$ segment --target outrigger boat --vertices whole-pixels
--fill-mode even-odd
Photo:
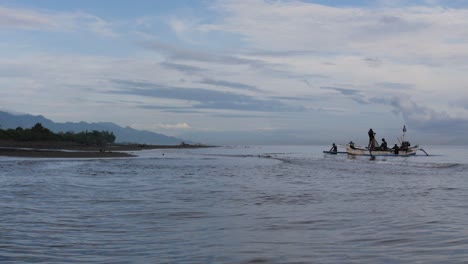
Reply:
[[[387,148],[383,149],[377,146],[375,139],[370,146],[356,146],[352,141],[345,145],[340,145],[340,147],[346,148],[346,153],[350,155],[369,156],[373,157],[374,156],[409,156],[416,155],[417,150],[424,152],[428,156],[429,156],[425,150],[421,148],[417,145],[411,146],[410,142],[405,140],[406,126],[403,126],[403,134],[401,138],[397,138],[401,145],[396,148],[398,149],[392,148]]]
[[[405,144],[402,145],[396,153],[394,149],[392,149],[382,150],[378,148],[373,149],[369,149],[369,147],[359,146],[355,146],[354,143],[350,142],[351,143],[346,145],[346,153],[351,155],[370,156],[408,156],[415,155],[418,150],[422,151],[428,155],[426,152],[417,145],[412,147],[408,146],[404,147]],[[404,142],[402,143],[406,143],[408,142]]]
[[[347,154],[347,152],[345,151],[323,151],[324,154],[330,154],[334,155],[339,154]]]

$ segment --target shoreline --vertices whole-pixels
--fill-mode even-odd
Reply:
[[[213,147],[214,146],[194,145],[187,144],[179,145],[157,145],[135,144],[116,144],[101,146],[84,145],[70,142],[27,142],[5,141],[0,141],[0,156],[7,157],[41,158],[112,158],[137,157],[138,155],[126,153],[128,151],[136,151],[156,149],[176,149],[199,148]]]
[[[7,157],[13,157],[36,158],[113,158],[132,157],[136,157],[136,155],[131,154],[123,152],[110,152],[88,151],[72,151],[68,150],[64,151],[58,150],[31,149],[12,148],[0,148],[0,156]]]

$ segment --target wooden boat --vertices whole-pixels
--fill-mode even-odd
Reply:
[[[345,151],[323,151],[324,154],[330,154],[334,155],[339,154],[347,154],[347,152]]]
[[[408,156],[415,155],[418,149],[419,150],[423,150],[417,146],[411,147],[406,148],[408,149],[400,149],[396,155],[393,149],[382,150],[374,149],[376,150],[371,150],[367,147],[359,146],[355,146],[352,144],[347,144],[346,147],[346,152],[351,155],[370,156]]]
[[[398,140],[402,145],[398,146],[395,144],[396,151],[394,148],[387,148],[384,150],[378,147],[378,145],[374,138],[371,147],[359,146],[355,146],[352,140],[349,144],[345,145],[346,153],[350,155],[371,156],[371,157],[376,156],[409,156],[416,155],[416,152],[419,150],[423,152],[428,156],[430,156],[424,150],[417,145],[411,146],[410,142],[405,140],[406,126],[403,126],[403,134],[401,138],[398,138]]]

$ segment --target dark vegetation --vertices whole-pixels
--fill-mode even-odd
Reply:
[[[31,128],[23,129],[22,127],[18,127],[15,129],[0,129],[0,139],[4,140],[25,141],[49,141],[72,142],[87,145],[101,145],[110,144],[114,143],[116,138],[113,132],[105,131],[85,131],[77,133],[71,132],[64,132],[54,133],[47,128],[43,127],[41,123],[37,123],[36,125]]]

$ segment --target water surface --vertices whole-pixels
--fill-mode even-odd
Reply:
[[[468,259],[468,233],[465,227],[468,220],[468,170],[467,149],[460,147],[425,147],[432,156],[369,158],[321,154],[328,146],[238,146],[206,149],[144,151],[136,158],[84,160],[0,158],[0,261],[7,263],[41,262],[46,263],[383,263],[462,263]]]

